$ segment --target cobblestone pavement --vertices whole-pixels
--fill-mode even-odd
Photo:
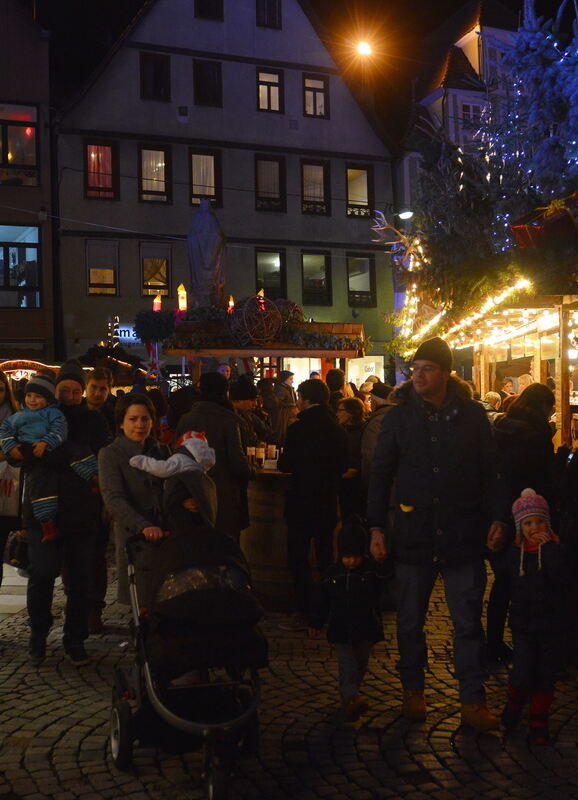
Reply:
[[[427,724],[410,724],[399,717],[399,684],[394,667],[397,655],[393,639],[394,617],[386,614],[386,641],[375,648],[364,690],[372,710],[356,725],[344,725],[337,710],[336,665],[325,640],[307,640],[302,633],[284,633],[277,628],[281,615],[271,614],[263,625],[270,642],[270,669],[263,672],[263,698],[261,708],[261,744],[259,754],[238,762],[230,795],[233,800],[292,798],[296,800],[396,798],[415,800],[458,798],[578,798],[578,683],[573,675],[560,682],[552,718],[554,746],[529,748],[524,730],[509,740],[460,728],[456,688],[451,672],[450,637],[441,591],[437,586],[428,625],[430,656]],[[113,602],[105,611],[106,633],[88,640],[92,663],[77,669],[63,659],[58,625],[50,634],[47,661],[35,669],[26,660],[27,631],[25,610],[5,616],[0,622],[0,684],[2,695],[0,719],[0,800],[55,798],[59,800],[111,798],[193,800],[204,797],[199,753],[176,757],[152,750],[136,750],[134,769],[129,773],[116,772],[107,749],[108,719],[113,668],[132,663],[128,638],[128,616]],[[494,673],[488,685],[490,706],[499,710],[504,700],[505,672]],[[57,593],[54,612],[61,612],[62,596]]]

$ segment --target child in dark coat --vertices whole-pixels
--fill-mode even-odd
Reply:
[[[551,529],[549,507],[547,501],[531,489],[525,489],[513,505],[512,510],[516,526],[515,545],[508,554],[511,579],[511,604],[509,621],[513,636],[513,662],[508,685],[508,699],[502,715],[502,721],[507,731],[513,730],[519,724],[525,702],[529,699],[530,713],[530,740],[536,744],[549,744],[548,716],[554,695],[554,688],[560,666],[564,633],[568,629],[566,592],[567,584],[564,556],[559,539]]]
[[[386,579],[384,568],[367,557],[367,537],[365,528],[354,518],[344,524],[340,536],[338,561],[326,570],[318,587],[313,606],[309,631],[309,637],[317,637],[326,622],[328,642],[334,644],[338,660],[340,693],[347,721],[354,721],[369,708],[367,702],[361,699],[359,693],[361,684],[366,673],[372,645],[384,639],[380,605],[380,597],[385,587]]]

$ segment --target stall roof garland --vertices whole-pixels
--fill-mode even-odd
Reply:
[[[520,292],[528,292],[532,290],[532,282],[526,278],[519,277],[496,294],[487,298],[476,308],[457,321],[452,320],[451,313],[452,305],[449,301],[435,309],[435,304],[426,295],[427,290],[420,287],[420,272],[427,268],[429,262],[424,245],[419,235],[410,238],[390,224],[381,212],[375,211],[374,224],[372,228],[380,237],[373,241],[383,241],[388,249],[396,266],[406,273],[405,277],[411,281],[407,286],[399,324],[398,352],[405,356],[409,356],[417,344],[429,333],[434,331],[446,337],[452,347],[470,346],[463,343],[470,340],[472,335],[481,335],[482,331],[478,326],[500,306]],[[416,324],[420,310],[420,302],[430,310],[434,307],[435,313],[423,324],[416,328]],[[395,240],[389,240],[384,237],[391,234],[395,236]],[[407,273],[415,273],[409,277]]]

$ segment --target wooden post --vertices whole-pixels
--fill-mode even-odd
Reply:
[[[567,444],[571,443],[571,420],[570,397],[570,380],[568,351],[569,347],[570,317],[570,309],[562,303],[559,307],[560,323],[560,407],[557,412],[560,414],[560,422],[561,444]]]

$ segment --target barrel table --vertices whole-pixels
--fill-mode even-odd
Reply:
[[[290,478],[287,474],[272,470],[264,470],[249,482],[248,491],[250,526],[241,533],[241,546],[250,566],[254,588],[268,610],[285,611],[293,609],[293,589],[291,577],[287,564],[287,531],[284,515],[285,497]]]

